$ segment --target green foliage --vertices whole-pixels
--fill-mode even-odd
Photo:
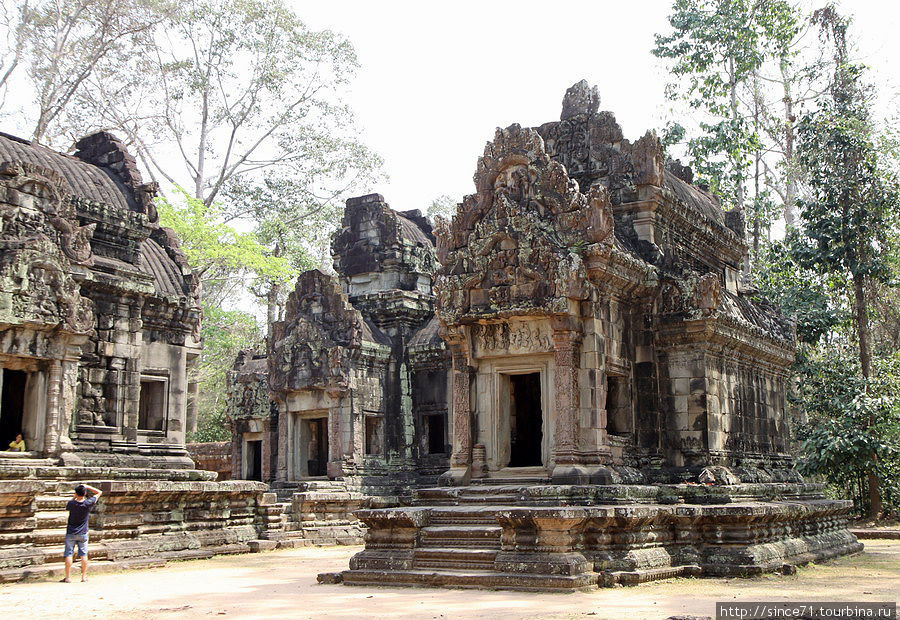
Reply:
[[[798,429],[802,455],[797,465],[802,473],[822,478],[845,494],[852,494],[858,513],[863,514],[869,509],[865,475],[869,470],[874,470],[880,482],[886,509],[895,511],[900,510],[900,391],[900,353],[876,361],[874,374],[868,383],[861,377],[855,356],[832,349],[802,357],[798,365],[798,394],[795,403],[808,415],[808,422]]]
[[[786,315],[796,321],[798,338],[803,343],[814,345],[820,342],[823,337],[831,333],[840,326],[846,326],[849,318],[841,291],[847,284],[839,276],[827,276],[802,266],[797,260],[793,249],[796,244],[796,233],[790,233],[785,241],[773,243],[767,246],[760,257],[756,279],[760,291],[768,299],[776,303]]]
[[[687,145],[692,165],[700,180],[708,182],[711,189],[728,203],[742,203],[743,189],[752,154],[761,148],[758,128],[749,123],[739,100],[739,89],[753,77],[767,58],[784,52],[799,30],[797,12],[791,4],[782,0],[675,0],[669,17],[670,33],[656,36],[655,57],[671,60],[670,71],[677,80],[667,86],[667,95],[674,100],[682,100],[705,115],[706,120],[700,122],[700,134],[690,139]],[[666,142],[674,145],[684,134],[684,128],[676,124],[666,131]]]
[[[860,67],[846,67],[849,91],[836,98],[826,99],[819,110],[805,114],[799,125],[800,142],[799,155],[807,175],[810,197],[799,202],[801,218],[803,222],[803,243],[797,246],[797,257],[806,266],[831,273],[838,272],[887,282],[890,272],[889,263],[896,237],[891,230],[896,213],[900,206],[900,195],[895,178],[882,168],[873,125],[869,118],[867,98],[859,82],[862,72]]]
[[[157,199],[157,205],[162,225],[172,228],[178,234],[193,270],[203,281],[205,298],[212,302],[219,302],[237,286],[242,285],[247,278],[272,282],[286,282],[296,276],[298,271],[285,256],[271,256],[255,232],[241,232],[222,220],[223,209],[219,204],[207,205],[202,199],[194,198],[178,187],[180,201],[174,202],[162,197]]]
[[[241,349],[260,347],[263,339],[261,326],[254,316],[239,310],[226,310],[209,303],[203,303],[204,316],[202,330],[204,348],[199,360],[193,371],[199,384],[199,390],[197,406],[198,417],[197,430],[192,434],[188,441],[223,441],[231,438],[225,407],[226,395],[226,374]]]

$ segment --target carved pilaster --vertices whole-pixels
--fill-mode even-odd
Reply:
[[[289,437],[289,426],[291,415],[288,414],[286,405],[283,403],[279,403],[278,432],[278,446],[276,472],[276,481],[284,481],[288,480],[289,447],[290,446]]]
[[[578,382],[578,362],[581,334],[569,330],[553,332],[555,350],[555,403],[556,417],[554,437],[554,459],[557,464],[570,464],[575,462],[577,423],[577,416],[579,403]]]
[[[454,428],[453,433],[453,451],[451,457],[451,467],[465,467],[471,463],[472,449],[472,414],[470,400],[470,374],[466,352],[459,344],[451,345],[452,359]]]

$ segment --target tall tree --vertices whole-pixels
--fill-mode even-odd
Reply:
[[[853,301],[853,313],[861,374],[866,381],[872,374],[872,352],[867,293],[873,282],[888,282],[890,277],[889,259],[896,234],[894,215],[900,207],[900,192],[895,179],[884,170],[876,140],[876,130],[870,110],[871,102],[870,92],[863,82],[864,67],[850,62],[847,32],[849,21],[830,6],[815,12],[814,21],[820,26],[822,39],[832,47],[835,67],[832,83],[818,110],[804,115],[799,124],[799,159],[804,168],[809,187],[809,198],[799,202],[803,238],[807,241],[799,249],[798,256],[805,265],[830,273],[845,274],[853,289],[848,292]],[[883,510],[878,478],[874,462],[868,471],[870,513],[877,517]]]
[[[704,112],[707,119],[700,122],[701,134],[688,142],[688,150],[697,172],[724,200],[737,206],[743,206],[745,198],[745,184],[751,157],[759,138],[740,102],[741,91],[762,65],[770,51],[770,40],[794,37],[794,9],[784,0],[675,0],[668,20],[672,29],[669,34],[656,36],[655,56],[672,61],[671,72],[679,81],[668,85],[667,90],[671,98],[685,100],[691,108]]]
[[[358,67],[355,51],[348,41],[330,31],[311,31],[282,1],[242,0],[209,1],[197,0],[184,4],[154,41],[149,51],[156,66],[146,77],[154,83],[155,97],[143,105],[154,109],[156,123],[128,129],[141,154],[158,175],[173,183],[187,178],[192,195],[211,205],[231,183],[259,177],[260,172],[283,174],[310,165],[308,154],[316,146],[326,150],[338,135],[352,142],[352,115],[348,107],[340,103],[341,91]],[[153,147],[152,138],[162,137],[175,148],[170,154]]]
[[[26,70],[28,78],[36,93],[37,108],[32,133],[34,141],[51,143],[58,137],[59,127],[55,126],[61,119],[78,94],[83,91],[86,82],[102,63],[114,58],[113,63],[134,56],[171,8],[164,0],[39,0],[29,6],[27,2],[20,6],[15,19],[10,25],[14,27],[14,52],[1,79],[8,80],[12,71],[21,64]]]

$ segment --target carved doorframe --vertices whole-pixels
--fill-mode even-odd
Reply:
[[[490,406],[485,413],[487,419],[480,419],[488,433],[485,443],[487,463],[491,472],[508,467],[511,454],[511,442],[509,422],[510,412],[510,375],[538,373],[540,377],[542,422],[541,458],[542,466],[549,469],[552,465],[553,445],[552,439],[555,428],[555,410],[552,390],[554,385],[552,353],[483,360],[479,365],[487,365],[490,378]]]

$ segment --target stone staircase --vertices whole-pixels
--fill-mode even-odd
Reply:
[[[280,531],[269,533],[266,538],[274,542],[276,548],[292,548],[304,546],[358,545],[363,543],[364,526],[351,514],[367,500],[361,493],[350,491],[343,480],[317,479],[274,483],[271,487],[277,498],[275,509],[280,516],[282,526]]]
[[[736,485],[713,488],[695,485],[551,485],[507,477],[475,481],[469,486],[418,489],[412,505],[395,508],[361,510],[356,514],[367,527],[366,548],[351,558],[349,571],[320,574],[319,582],[354,585],[464,587],[534,591],[576,591],[616,585],[632,585],[660,579],[713,575],[741,576],[791,570],[794,565],[857,552],[863,547],[845,527],[850,502],[825,499],[816,485]]]
[[[465,487],[441,487],[416,490],[413,505],[427,511],[427,524],[417,528],[414,545],[404,567],[392,566],[387,570],[380,570],[377,550],[373,554],[374,562],[367,568],[358,563],[351,562],[352,569],[338,576],[322,575],[319,581],[339,580],[350,585],[376,585],[466,587],[529,590],[573,591],[597,587],[598,575],[590,570],[578,575],[532,575],[504,571],[505,561],[501,547],[502,528],[497,514],[527,504],[524,488],[529,483],[520,478],[482,480]]]
[[[0,583],[35,578],[63,577],[64,573],[64,545],[68,513],[65,509],[67,503],[73,496],[71,491],[63,493],[58,491],[55,483],[47,483],[43,493],[35,498],[35,527],[31,534],[31,539],[36,557],[33,565],[28,567],[0,570]],[[138,566],[135,562],[117,563],[108,559],[107,549],[103,541],[103,531],[91,531],[89,546],[92,573]],[[166,560],[146,561],[140,562],[140,566],[164,565]],[[78,579],[80,569],[76,564],[72,574]]]

